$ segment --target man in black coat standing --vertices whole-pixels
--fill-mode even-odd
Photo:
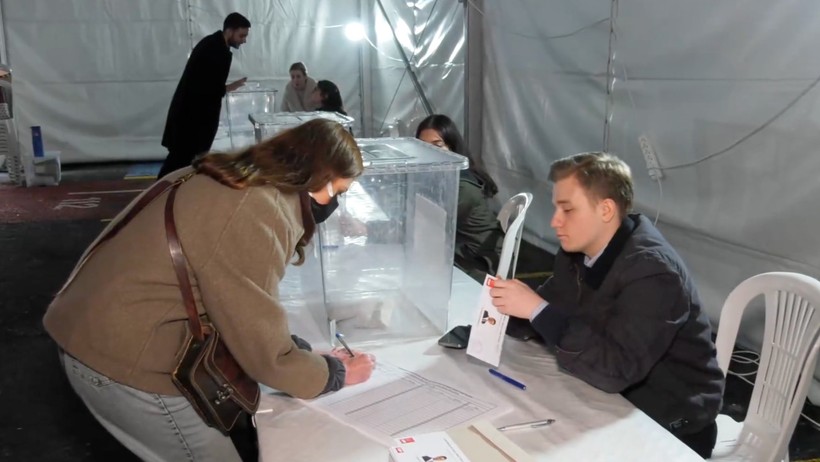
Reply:
[[[234,91],[244,85],[246,77],[226,85],[232,59],[231,47],[237,49],[246,42],[251,24],[248,19],[235,11],[225,18],[222,31],[218,31],[202,39],[194,48],[191,53],[170,105],[161,145],[167,148],[169,152],[158,175],[159,178],[175,170],[190,165],[195,156],[209,151],[218,128],[222,99],[226,92]]]

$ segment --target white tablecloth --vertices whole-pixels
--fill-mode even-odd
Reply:
[[[560,371],[554,357],[539,344],[522,342],[509,338],[505,342],[500,370],[527,384],[527,390],[520,390],[490,375],[487,365],[466,356],[465,350],[451,350],[439,347],[434,339],[381,347],[370,350],[380,360],[415,371],[432,380],[442,382],[468,393],[497,400],[512,406],[513,410],[493,419],[492,423],[498,426],[526,421],[554,418],[557,422],[547,427],[506,432],[506,436],[540,461],[702,461],[696,454],[618,394],[608,394]],[[307,406],[299,400],[277,395],[264,395],[259,410],[274,409],[257,417],[261,461],[387,461],[389,457],[386,447],[349,426]],[[477,304],[480,286],[457,270],[454,277],[450,325],[468,323]],[[295,333],[299,333],[299,326],[294,326]]]

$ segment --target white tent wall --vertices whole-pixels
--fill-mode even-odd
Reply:
[[[360,104],[359,45],[345,38],[343,25],[359,20],[359,0],[282,1],[278,2],[197,0],[160,2],[145,0],[69,0],[57,2],[46,0],[2,0],[3,22],[7,37],[8,59],[15,72],[15,97],[23,150],[30,155],[29,125],[41,125],[47,149],[62,150],[65,162],[160,159],[167,153],[159,144],[169,103],[192,46],[205,36],[221,28],[224,17],[232,11],[239,11],[252,21],[249,41],[234,53],[230,78],[277,79],[283,89],[288,79],[288,66],[295,61],[306,61],[312,77],[331,79],[339,85],[347,108],[358,118]]]
[[[747,277],[766,271],[796,271],[820,278],[820,237],[815,229],[820,210],[820,184],[816,181],[820,166],[817,154],[820,91],[814,88],[820,78],[820,61],[813,59],[820,34],[816,26],[820,18],[820,6],[809,0],[795,0],[773,4],[764,0],[704,1],[621,1],[616,24],[616,77],[611,150],[627,158],[637,174],[641,203],[647,211],[658,205],[659,189],[648,176],[637,139],[642,134],[650,139],[663,167],[697,164],[665,171],[662,181],[661,227],[695,273],[707,309],[715,321],[728,292]],[[763,337],[762,309],[747,315],[738,341],[756,347]],[[811,400],[820,404],[820,387],[815,385]]]
[[[3,4],[2,0],[0,0],[0,63],[8,63],[7,51],[6,38],[6,30],[4,24],[4,19]]]
[[[811,58],[820,39],[820,6],[810,0],[793,0],[774,4],[764,0],[708,1],[618,0],[613,23],[609,21],[613,3],[607,0],[512,0],[502,3],[484,1],[484,68],[483,157],[501,184],[501,198],[526,189],[537,196],[527,220],[531,236],[551,250],[557,246],[548,222],[553,211],[546,176],[551,160],[579,152],[606,149],[624,158],[631,165],[636,183],[636,209],[654,217],[660,204],[660,227],[693,271],[705,308],[716,325],[726,295],[744,278],[766,271],[796,271],[820,278],[820,235],[815,231],[820,209],[819,157],[816,153],[820,90],[813,88],[820,77],[820,61]],[[662,203],[659,186],[649,177],[638,141],[640,134],[648,137],[663,167],[672,167],[712,156],[697,165],[664,171]],[[757,349],[762,337],[762,311],[756,309],[744,321],[738,342]],[[608,99],[606,80],[611,45],[615,81]],[[611,117],[607,147],[603,138],[607,108]],[[814,386],[811,399],[820,404],[820,387]],[[610,24],[615,33],[610,41]]]
[[[168,105],[192,46],[205,36],[221,28],[222,20],[231,11],[239,11],[253,22],[248,42],[235,52],[229,79],[273,80],[279,84],[281,98],[291,62],[304,61],[312,78],[332,80],[339,85],[347,111],[356,119],[356,134],[378,134],[398,118],[402,135],[411,133],[424,112],[384,15],[373,0],[238,1],[194,0],[167,2],[143,0],[76,0],[56,2],[45,0],[2,0],[3,26],[8,37],[9,60],[14,69],[20,127],[42,126],[47,149],[62,150],[64,162],[162,159],[166,152],[159,144]],[[388,17],[395,28],[421,85],[436,110],[450,114],[459,124],[463,118],[463,5],[455,0],[423,0],[411,3],[395,0],[383,0]],[[345,37],[345,25],[362,22],[375,49],[366,41],[354,42]],[[30,136],[21,132],[22,150],[30,156]]]
[[[62,150],[65,160],[109,160],[128,157],[157,155],[161,152],[155,140],[163,128],[156,115],[167,111],[167,102],[180,71],[179,63],[184,61],[188,42],[184,3],[117,0],[102,3],[87,0],[56,2],[45,0],[4,0],[2,4],[9,62],[15,73],[15,109],[23,152],[31,154],[28,126],[42,125],[46,149]]]
[[[528,214],[527,225],[530,238],[554,250],[554,242],[549,226],[551,211],[549,204],[550,189],[546,177],[551,161],[569,153],[602,149],[607,59],[608,54],[610,5],[606,2],[589,0],[556,1],[530,0],[511,0],[503,2],[483,1],[482,15],[475,16],[484,23],[482,150],[482,158],[501,188],[497,198],[502,201],[521,191],[531,191],[535,196],[535,213]]]

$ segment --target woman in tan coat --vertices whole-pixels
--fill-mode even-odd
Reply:
[[[374,363],[371,355],[317,354],[289,332],[286,314],[278,299],[278,285],[289,263],[301,264],[317,220],[329,216],[338,195],[344,193],[363,168],[361,154],[352,136],[341,125],[325,120],[313,120],[236,154],[212,154],[195,161],[194,166],[169,174],[166,180],[194,173],[177,191],[174,207],[175,220],[181,244],[188,262],[197,308],[202,319],[213,324],[242,369],[256,381],[296,397],[309,398],[369,379]],[[166,240],[163,213],[168,193],[163,193],[141,211],[111,239],[101,244],[74,272],[43,318],[46,329],[59,346],[70,384],[99,422],[134,453],[146,460],[240,460],[230,438],[207,426],[170,380],[189,333],[188,320]],[[303,206],[299,197],[308,192],[313,207]],[[123,218],[132,203],[110,226]]]

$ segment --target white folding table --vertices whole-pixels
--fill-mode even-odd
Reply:
[[[370,350],[378,359],[417,372],[428,378],[477,396],[490,396],[513,409],[493,419],[492,423],[497,426],[552,417],[557,422],[547,427],[506,432],[507,436],[539,461],[700,461],[700,457],[620,395],[605,393],[559,370],[554,356],[538,343],[506,339],[500,369],[526,384],[527,390],[520,390],[490,375],[487,365],[467,357],[464,350],[450,350],[438,346],[435,338],[420,341],[380,346]],[[257,414],[257,422],[261,461],[388,461],[387,447],[350,426],[308,406],[300,400],[273,394],[264,394],[260,409],[273,411]],[[477,306],[480,285],[455,269],[450,314],[450,326],[469,323]],[[293,333],[318,332],[291,320]]]

